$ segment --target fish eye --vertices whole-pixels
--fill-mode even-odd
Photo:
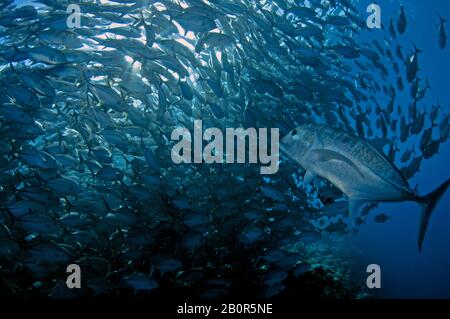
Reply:
[[[296,129],[292,131],[292,136],[295,136],[297,134],[297,130]]]

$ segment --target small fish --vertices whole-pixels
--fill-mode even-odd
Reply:
[[[423,158],[425,159],[429,159],[439,151],[440,143],[440,141],[439,140],[435,140],[433,141],[432,141],[424,148],[423,153]]]
[[[444,50],[446,47],[447,41],[447,37],[445,29],[445,24],[446,20],[443,18],[438,14],[438,15],[440,22],[438,26],[439,37],[438,40],[438,44],[441,50]]]
[[[301,263],[297,265],[296,265],[294,269],[293,274],[296,278],[301,276],[308,272],[311,268],[311,265],[310,265],[306,263]]]
[[[334,233],[336,232],[341,233],[346,233],[348,230],[349,225],[340,218],[336,221],[334,221],[330,223],[324,228],[323,229],[324,231]]]
[[[74,195],[78,194],[81,190],[79,183],[73,179],[63,176],[48,181],[47,184],[54,192],[59,194]]]
[[[262,187],[261,185],[261,190],[264,194],[266,196],[271,199],[275,201],[285,201],[285,197],[284,196],[280,191],[275,188],[271,187],[272,186],[263,185]]]
[[[388,215],[384,213],[381,213],[374,217],[374,222],[379,223],[384,223],[391,219],[392,218]]]
[[[280,270],[278,271],[274,271],[267,274],[264,278],[264,283],[269,286],[275,285],[280,283],[285,279],[287,278],[288,274],[286,271]]]
[[[406,30],[407,26],[407,21],[405,12],[403,6],[400,6],[400,14],[397,21],[397,29],[400,34],[404,34]]]
[[[414,153],[414,149],[410,149],[406,151],[402,154],[401,158],[401,162],[404,163],[408,161],[409,161],[409,158],[410,160],[412,154]]]
[[[389,31],[392,38],[395,39],[396,37],[396,33],[393,20],[391,19],[389,26]]]
[[[29,48],[23,51],[28,57],[36,62],[40,62],[52,65],[63,64],[68,63],[66,56],[60,51],[47,46],[48,47],[39,47]],[[17,50],[20,52],[22,51]]]
[[[185,12],[181,14],[174,17],[174,20],[180,24],[186,31],[203,32],[207,32],[216,28],[216,24],[214,20],[206,16],[195,13],[189,12]]]
[[[401,46],[399,45],[397,45],[396,52],[397,57],[401,60],[404,61],[404,58]]]
[[[403,81],[401,77],[398,77],[397,80],[397,86],[400,91],[403,91],[404,87]]]
[[[171,257],[161,256],[155,256],[152,260],[152,261],[161,273],[163,275],[166,273],[173,272],[179,269],[183,266],[182,262],[176,259]]]
[[[34,118],[25,110],[21,107],[15,105],[9,104],[11,105],[5,104],[5,105],[4,104],[0,110],[1,114],[2,112],[3,117],[6,121],[10,121],[23,124],[30,124],[34,123]]]
[[[159,283],[155,280],[151,278],[149,278],[146,274],[142,273],[136,273],[129,276],[124,277],[122,284],[126,287],[129,287],[133,289],[135,293],[142,292],[147,292],[155,289],[159,287]]]
[[[259,240],[261,240],[264,235],[264,231],[259,227],[255,226],[251,226],[247,228],[244,231],[241,235],[241,239],[244,243],[249,244],[253,243]]]
[[[353,59],[358,58],[360,55],[360,53],[358,49],[349,46],[341,45],[335,45],[329,48],[331,49],[340,55],[341,55],[346,58]]]
[[[270,298],[280,294],[281,292],[285,290],[286,286],[284,284],[278,283],[280,284],[271,285],[265,288],[261,296],[263,298]]]
[[[416,77],[419,69],[418,54],[423,52],[414,45],[415,52],[414,50],[414,52],[407,60],[406,76],[409,83],[411,83]]]

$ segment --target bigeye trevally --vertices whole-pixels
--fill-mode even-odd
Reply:
[[[395,166],[387,158],[384,154],[379,151],[366,140],[343,131],[323,125],[307,124],[298,127],[282,138],[280,145],[281,150],[287,153],[289,157],[301,165],[306,171],[303,183],[308,184],[317,176],[324,178],[341,190],[349,198],[349,212],[351,220],[356,218],[359,211],[365,204],[373,202],[392,202],[413,201],[418,203],[423,207],[418,238],[418,246],[421,250],[430,217],[439,200],[450,184],[449,178],[435,190],[424,196],[420,195],[409,186],[406,180]]]

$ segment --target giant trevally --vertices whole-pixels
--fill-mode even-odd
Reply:
[[[324,125],[307,124],[298,127],[286,135],[281,141],[280,145],[281,149],[302,166],[306,171],[303,183],[307,184],[317,176],[327,179],[347,196],[349,200],[349,213],[351,219],[358,217],[357,213],[366,203],[377,202],[390,202],[413,201],[418,203],[424,208],[421,216],[418,243],[419,250],[421,250],[429,219],[438,202],[450,184],[449,178],[435,190],[424,196],[419,195],[416,191],[410,188],[406,180],[391,162],[367,140]]]

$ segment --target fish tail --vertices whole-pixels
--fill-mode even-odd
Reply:
[[[438,12],[436,12],[440,21],[440,24],[442,24],[446,22],[446,19],[441,16]]]
[[[413,46],[415,51],[415,54],[422,53],[423,51],[421,49],[417,48],[416,44],[413,42]]]
[[[15,43],[13,45],[14,53],[17,54],[22,52]]]
[[[419,203],[423,206],[423,210],[421,215],[419,232],[418,237],[418,245],[419,251],[421,250],[424,238],[426,233],[430,218],[434,210],[442,196],[450,185],[450,179],[448,179],[432,192],[420,198]]]

